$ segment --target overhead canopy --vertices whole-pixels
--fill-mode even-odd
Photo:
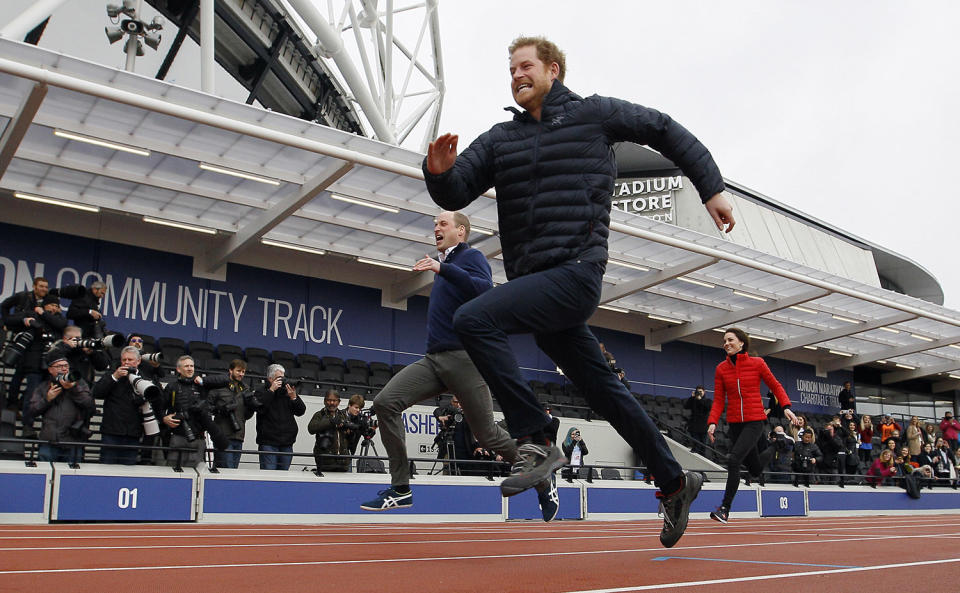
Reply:
[[[131,224],[146,226],[141,217],[200,227],[216,234],[216,247],[196,252],[197,270],[213,273],[268,243],[324,251],[319,257],[355,258],[407,268],[434,246],[431,222],[438,210],[425,190],[420,170],[421,154],[351,134],[7,40],[0,40],[0,187],[4,190],[132,215]],[[960,371],[960,314],[941,306],[818,271],[714,237],[614,210],[608,267],[601,300],[606,323],[644,335],[650,349],[674,340],[716,340],[713,330],[735,324],[752,333],[757,351],[816,364],[821,373],[884,360],[885,383]],[[496,233],[496,206],[490,193],[466,208],[475,229],[474,242],[490,259],[496,282],[505,282]],[[385,300],[402,300],[427,288],[433,275],[405,272],[383,284]],[[953,390],[960,381],[944,376],[936,388]],[[132,154],[102,141],[139,151]]]

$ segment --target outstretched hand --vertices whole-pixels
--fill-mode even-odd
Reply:
[[[425,271],[430,270],[438,274],[440,270],[440,262],[426,254],[424,257],[415,264],[413,270],[416,271]]]
[[[431,174],[438,175],[450,169],[453,165],[457,156],[457,151],[458,135],[447,133],[440,136],[435,140],[429,144],[427,154],[427,169]]]
[[[728,233],[734,228],[735,224],[732,205],[722,194],[718,193],[709,199],[704,205],[719,230]]]

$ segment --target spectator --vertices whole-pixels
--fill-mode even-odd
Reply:
[[[159,388],[153,385],[153,389],[145,390],[142,395],[136,393],[128,376],[135,375],[140,362],[140,353],[135,347],[127,346],[121,350],[119,366],[111,373],[105,373],[92,389],[93,398],[103,399],[103,410],[100,428],[101,438],[100,463],[134,465],[138,462],[139,449],[133,447],[141,444],[141,439],[145,432],[140,408],[145,402],[149,403],[153,411],[162,409],[162,395]],[[111,447],[107,445],[124,445],[132,448]]]
[[[583,440],[579,429],[571,426],[562,445],[563,453],[569,461],[569,467],[563,468],[563,478],[570,478],[579,476],[579,468],[584,465],[584,459],[588,453],[588,449],[586,444]]]
[[[874,428],[872,422],[871,416],[865,414],[861,417],[859,426],[860,440],[859,454],[860,460],[864,467],[869,467],[872,462],[872,457]]]
[[[851,382],[847,381],[843,383],[843,387],[838,396],[839,405],[841,410],[849,410],[856,411],[856,402],[855,397],[852,393]]]
[[[938,438],[933,453],[940,460],[934,467],[935,474],[938,480],[945,484],[949,484],[954,471],[955,463],[954,455],[949,445],[944,438]]]
[[[75,325],[81,328],[84,338],[103,338],[106,333],[106,325],[101,313],[101,305],[102,299],[106,293],[106,284],[101,281],[95,281],[90,288],[80,291],[77,297],[72,299],[67,312],[67,318],[74,321]],[[74,288],[83,288],[80,284]]]
[[[883,449],[866,473],[868,483],[873,487],[883,484],[887,478],[895,476],[897,473],[893,451],[889,449]]]
[[[85,435],[78,433],[75,427],[89,417],[95,406],[89,387],[84,380],[71,375],[68,360],[57,350],[53,350],[46,358],[45,363],[49,376],[34,389],[29,406],[32,416],[42,416],[40,439],[46,442],[39,446],[38,457],[41,461],[66,462],[77,462],[80,458],[80,450],[76,447],[59,445],[64,441],[77,441],[85,439]]]
[[[687,421],[687,430],[693,441],[691,452],[702,455],[705,453],[705,445],[707,441],[707,422],[712,404],[712,400],[706,399],[704,387],[699,384],[692,393],[690,397],[684,402],[684,408],[690,411],[690,415]]]
[[[347,439],[349,451],[351,455],[356,455],[357,451],[357,447],[361,439],[370,428],[362,415],[362,411],[365,405],[365,400],[363,396],[359,394],[354,394],[348,400],[348,404],[345,411],[346,417],[346,421],[344,433]],[[372,432],[369,432],[370,436],[372,437]]]
[[[802,475],[805,486],[810,487],[810,476],[818,471],[823,459],[823,455],[821,451],[814,441],[814,435],[812,430],[809,428],[803,431],[802,442],[795,444],[793,458],[793,469],[794,473],[793,486],[797,488]]]
[[[351,460],[347,457],[341,458],[332,456],[341,455],[350,455],[350,443],[345,432],[346,415],[344,411],[339,410],[340,398],[338,391],[330,388],[325,395],[324,408],[316,412],[308,424],[308,432],[316,437],[314,452],[318,472],[332,471],[337,472],[345,472],[349,470]]]
[[[137,372],[141,377],[153,381],[158,381],[160,378],[160,361],[156,358],[160,355],[154,356],[150,356],[148,360],[144,360],[144,340],[139,334],[131,334],[128,339],[127,345],[135,347],[141,354],[141,362]]]
[[[937,426],[932,423],[925,423],[924,428],[924,442],[935,446],[936,441],[939,436],[937,432]]]
[[[946,411],[939,425],[940,430],[943,438],[954,452],[956,452],[958,448],[958,436],[960,436],[960,423],[953,416],[952,412]]]
[[[842,473],[845,466],[846,449],[844,448],[842,439],[836,430],[836,426],[834,422],[830,422],[821,430],[818,436],[818,444],[823,454],[822,462],[818,464],[821,474],[833,474]],[[823,479],[823,483],[832,483],[834,479],[825,477]],[[843,486],[843,480],[841,476],[840,485]]]
[[[552,410],[548,405],[544,410],[547,415],[550,419],[550,423],[544,430],[545,434],[553,443],[557,442],[559,427],[560,429],[560,419],[552,416]]]
[[[923,433],[918,416],[912,416],[906,430],[905,437],[911,460],[916,461],[922,451]]]
[[[168,451],[167,463],[171,466],[181,465],[192,467],[203,461],[206,449],[205,436],[209,433],[215,449],[224,450],[227,445],[227,441],[213,420],[208,390],[226,386],[230,380],[225,376],[209,376],[205,378],[195,374],[195,364],[192,357],[185,355],[178,358],[176,365],[177,378],[166,385],[162,409],[163,422],[170,430],[169,448],[180,449],[193,448],[192,452]]]
[[[894,429],[889,435],[886,440],[883,441],[884,445],[891,449],[895,453],[898,451],[902,444],[900,432],[899,430]]]
[[[785,474],[791,472],[795,442],[790,435],[786,433],[782,425],[777,425],[771,432],[769,438],[769,449],[773,452],[769,466],[770,470],[774,472],[773,481],[785,483],[789,480]]]
[[[304,415],[307,408],[292,384],[284,380],[286,371],[282,365],[272,364],[267,369],[265,386],[256,392],[256,398],[260,404],[256,411],[257,442],[260,453],[260,468],[266,470],[288,470],[292,460],[292,455],[278,455],[274,453],[292,453],[292,445],[296,440],[298,429],[295,417]]]
[[[937,469],[942,462],[942,459],[938,453],[934,451],[934,445],[930,443],[924,443],[922,451],[918,459],[918,463],[922,466],[929,466],[933,469],[935,478],[937,475]]]
[[[215,452],[215,467],[234,469],[238,468],[244,441],[246,421],[252,417],[259,402],[244,382],[247,365],[242,359],[235,359],[230,362],[228,370],[229,383],[224,387],[211,390],[211,394],[215,422],[228,441],[225,450]]]
[[[793,438],[795,443],[801,442],[802,438],[802,433],[809,429],[809,424],[807,418],[802,414],[797,414],[797,423],[793,424],[793,422],[789,427],[789,435]]]
[[[889,439],[895,429],[899,433],[902,429],[902,427],[892,419],[892,417],[888,415],[884,415],[881,423],[879,426],[881,441],[885,442]]]
[[[859,463],[860,433],[857,424],[854,420],[850,420],[846,424],[842,431],[843,446],[845,450],[844,460],[846,464],[839,469],[841,473],[849,475],[856,475],[859,471]],[[841,484],[844,482],[841,477]]]
[[[16,363],[16,369],[9,385],[10,400],[17,398],[21,383],[26,383],[22,404],[22,437],[26,439],[35,438],[34,415],[30,405],[31,397],[36,387],[45,377],[44,354],[54,342],[60,339],[67,322],[61,313],[59,298],[51,294],[45,294],[40,301],[40,306],[31,309],[13,313],[7,317],[6,322],[11,330],[17,332],[29,341]]]

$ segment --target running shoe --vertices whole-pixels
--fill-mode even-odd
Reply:
[[[502,496],[509,497],[520,493],[548,479],[553,473],[567,462],[560,449],[551,445],[539,445],[531,443],[525,443],[519,447],[518,452],[519,460],[512,465],[511,475],[502,482],[500,487]]]
[[[687,526],[690,506],[699,493],[704,479],[700,473],[685,471],[684,476],[683,486],[676,492],[668,496],[659,491],[655,494],[660,501],[659,514],[663,516],[664,522],[660,537],[661,544],[667,548],[671,548],[680,540]]]
[[[399,493],[392,487],[378,492],[378,497],[370,501],[361,504],[361,509],[369,511],[381,511],[404,508],[408,508],[413,506],[412,497],[412,492]]]
[[[559,509],[559,497],[557,488],[555,475],[551,475],[549,479],[542,482],[536,486],[538,494],[538,499],[544,521],[549,522],[555,518]]]
[[[722,505],[710,513],[710,518],[723,524],[726,524],[728,521],[729,509],[725,506]]]

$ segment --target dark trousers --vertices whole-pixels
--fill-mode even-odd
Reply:
[[[741,467],[745,464],[750,474],[759,475],[763,469],[757,446],[760,437],[763,433],[765,422],[761,421],[729,423],[729,436],[733,444],[728,456],[728,473],[722,505],[729,509],[738,490],[739,486]]]
[[[592,409],[600,413],[639,455],[660,488],[676,486],[682,470],[670,451],[663,436],[641,406],[611,370],[600,350],[598,341],[586,324],[599,303],[603,269],[599,263],[572,261],[551,269],[519,277],[486,292],[460,307],[454,318],[454,327],[468,353],[501,406],[512,437],[518,438],[548,429],[550,420],[522,375],[508,340],[511,334],[533,334],[538,347],[550,357],[581,392]]]
[[[687,429],[693,441],[691,451],[696,454],[705,454],[705,444],[708,438],[706,432],[694,432],[693,430]]]
[[[119,448],[109,447],[105,445],[124,445],[135,446],[140,445],[140,439],[136,437],[108,434],[102,434],[101,437],[100,463],[109,464],[135,465],[137,463],[140,451],[135,448]]]

